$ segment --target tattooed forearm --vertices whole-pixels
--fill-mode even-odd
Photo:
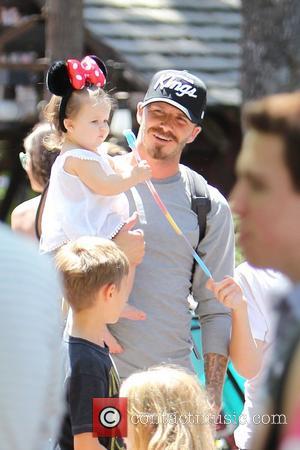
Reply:
[[[226,370],[227,366],[228,358],[222,355],[214,353],[209,353],[204,355],[204,365],[206,381],[206,387],[208,394],[209,398],[213,405],[217,409],[221,409],[223,387]]]

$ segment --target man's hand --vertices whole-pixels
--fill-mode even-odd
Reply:
[[[126,224],[122,228],[118,234],[113,238],[114,241],[126,255],[128,257],[130,264],[135,265],[140,264],[143,258],[145,251],[145,246],[144,235],[142,230],[131,230],[136,225],[138,218],[137,213],[134,213],[128,220]]]

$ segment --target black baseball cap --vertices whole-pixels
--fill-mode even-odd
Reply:
[[[168,103],[178,108],[194,123],[201,124],[204,116],[206,105],[206,86],[199,78],[186,71],[170,70],[163,70],[156,73],[152,79],[143,101],[142,105],[145,106],[151,103],[159,101]]]

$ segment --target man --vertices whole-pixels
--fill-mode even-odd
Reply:
[[[261,417],[260,423],[271,425],[262,427],[252,448],[259,449],[271,449],[288,448],[280,445],[284,431],[288,431],[297,417],[294,412],[300,405],[299,387],[300,359],[300,283],[300,234],[299,230],[300,216],[300,91],[299,93],[275,95],[246,105],[243,115],[245,134],[240,155],[237,162],[237,172],[238,180],[232,194],[232,205],[240,220],[240,243],[249,262],[260,267],[271,267],[285,273],[294,283],[293,291],[276,305],[279,319],[273,358],[269,370],[266,395],[265,418]],[[280,424],[288,422],[289,426],[284,428]],[[297,444],[294,448],[299,448],[299,440]],[[289,439],[287,434],[283,439]]]
[[[191,284],[193,257],[191,251],[184,240],[174,232],[154,201],[145,183],[128,193],[131,211],[138,210],[146,245],[145,256],[141,264],[137,267],[134,286],[128,303],[146,312],[146,321],[130,321],[122,319],[110,329],[123,348],[123,352],[114,356],[121,378],[129,376],[134,371],[162,363],[171,363],[191,368],[190,314],[188,300]],[[185,145],[192,142],[200,132],[206,104],[206,89],[201,80],[185,71],[165,70],[154,75],[144,99],[137,107],[137,119],[140,126],[137,138],[137,150],[141,158],[147,160],[151,167],[155,187],[170,213],[194,247],[198,244],[199,230],[197,216],[192,210],[188,183],[178,164]],[[198,265],[193,278],[193,294],[198,306],[198,312],[201,321],[206,380],[207,389],[216,408],[220,408],[224,375],[226,369],[231,320],[229,310],[219,304],[205,287],[206,277]],[[232,219],[227,202],[215,188],[208,186],[211,203],[211,210],[207,218],[206,233],[197,250],[203,257],[214,278],[218,279],[233,273],[234,257],[234,245]],[[120,163],[136,164],[135,157],[133,153],[120,157]]]
[[[53,267],[47,259],[39,255],[35,246],[24,238],[12,233],[8,228],[0,224],[0,390],[0,409],[1,413],[0,434],[1,449],[12,450],[49,449],[49,438],[56,438],[63,410],[61,345],[62,324],[59,303],[61,292],[57,277]]]

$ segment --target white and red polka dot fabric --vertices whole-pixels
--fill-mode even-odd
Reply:
[[[106,80],[105,76],[95,61],[90,56],[86,56],[81,62],[75,59],[71,59],[67,60],[67,68],[71,84],[74,89],[83,89],[87,82],[98,87],[104,87]]]

